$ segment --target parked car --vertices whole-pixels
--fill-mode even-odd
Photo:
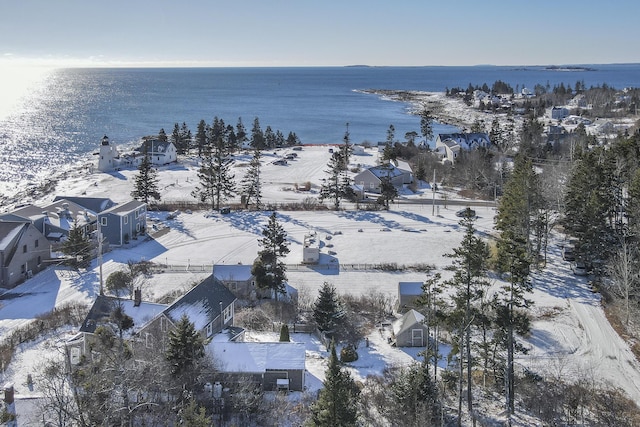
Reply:
[[[474,218],[476,217],[476,213],[475,210],[471,209],[467,207],[468,208],[462,209],[456,212],[456,216],[459,217],[463,218],[467,216],[471,217],[469,218]]]
[[[571,267],[572,271],[573,271],[574,275],[582,276],[586,276],[588,275],[588,271],[587,267],[585,263],[580,261],[576,261],[578,262],[573,263]]]
[[[575,259],[575,255],[573,246],[569,245],[565,245],[562,249],[562,256],[563,260],[568,261],[574,261]]]

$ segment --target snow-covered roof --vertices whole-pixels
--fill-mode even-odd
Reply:
[[[422,294],[422,288],[423,282],[399,282],[398,287],[400,295],[415,295],[417,296]]]
[[[213,266],[213,273],[215,277],[219,280],[224,281],[238,281],[245,282],[251,279],[252,276],[251,271],[252,266],[250,265],[237,264],[233,265],[218,264]]]
[[[4,251],[7,250],[10,244],[25,226],[28,223],[20,222],[8,222],[0,221],[0,251]]]
[[[212,342],[206,347],[217,364],[217,368],[222,372],[233,373],[263,373],[269,370],[305,370],[305,344],[288,342],[265,343],[261,342],[224,342]]]
[[[393,330],[395,335],[398,336],[404,332],[410,329],[417,324],[421,324],[425,318],[424,316],[415,310],[411,309],[406,313],[399,319],[393,322]]]
[[[164,311],[165,315],[177,323],[181,318],[184,313],[194,325],[197,330],[202,330],[212,321],[221,315],[221,309],[223,310],[234,302],[237,298],[217,279],[212,275],[193,288]]]
[[[109,296],[99,295],[96,299],[80,329],[81,332],[88,332],[93,333],[100,324],[110,323],[110,316],[118,305],[122,307],[126,315],[130,316],[133,320],[135,326],[127,333],[133,333],[137,331],[167,308],[167,304],[162,304],[146,302],[141,302],[137,307],[133,300],[113,297]]]
[[[131,201],[121,204],[116,205],[108,209],[100,214],[106,214],[125,215],[142,207],[146,207],[146,203],[135,200],[131,200]]]

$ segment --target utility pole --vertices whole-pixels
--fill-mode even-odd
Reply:
[[[102,245],[102,239],[101,226],[98,222],[98,235],[97,233],[98,241],[98,254],[99,274],[100,286],[99,293],[102,297],[104,295],[103,276],[103,261],[102,254],[103,250]]]
[[[436,189],[435,191],[436,185],[436,170],[434,169],[433,173],[433,177],[432,196],[432,216],[435,215],[435,195]]]

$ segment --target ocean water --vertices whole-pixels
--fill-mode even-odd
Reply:
[[[348,123],[352,143],[385,141],[389,125],[394,125],[396,139],[403,140],[407,131],[420,131],[419,118],[409,113],[411,106],[358,91],[366,89],[395,89],[443,92],[446,88],[488,84],[501,80],[518,87],[563,83],[572,87],[581,80],[589,87],[605,84],[616,88],[640,87],[640,64],[614,65],[591,65],[589,71],[548,70],[542,67],[339,67],[317,68],[254,68],[64,69],[52,70],[26,87],[18,75],[3,76],[4,88],[21,87],[22,93],[10,99],[0,98],[0,196],[16,192],[25,186],[88,161],[103,135],[108,135],[114,144],[126,146],[133,144],[145,135],[156,134],[162,127],[169,135],[175,123],[186,122],[194,134],[201,119],[211,124],[215,116],[234,126],[240,117],[249,132],[257,116],[264,131],[268,125],[286,135],[293,130],[305,144],[341,143]],[[436,125],[435,132],[454,130],[449,126]]]

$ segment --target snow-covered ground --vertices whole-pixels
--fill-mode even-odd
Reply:
[[[423,281],[426,275],[417,271],[385,272],[371,270],[371,264],[394,263],[401,265],[434,264],[440,272],[451,260],[441,256],[459,245],[463,232],[455,215],[460,206],[432,206],[432,192],[427,186],[418,193],[403,192],[400,203],[394,203],[389,211],[282,211],[277,214],[291,241],[288,265],[301,263],[303,235],[315,231],[320,239],[322,258],[331,267],[314,269],[290,268],[287,274],[290,284],[314,298],[324,281],[334,284],[338,292],[360,295],[376,292],[395,298],[399,281]],[[517,363],[547,375],[562,375],[568,380],[587,375],[597,380],[621,387],[635,402],[640,403],[640,367],[623,339],[616,334],[608,323],[599,302],[599,295],[590,292],[586,278],[574,276],[560,255],[560,236],[550,245],[549,266],[534,276],[534,319],[532,333],[525,339],[531,353],[518,358]],[[227,216],[206,212],[180,213],[174,220],[166,220],[167,212],[150,212],[151,219],[160,227],[169,227],[168,231],[154,239],[140,240],[126,247],[115,249],[104,255],[103,278],[123,267],[128,260],[147,260],[175,265],[250,264],[257,255],[259,238],[270,212],[233,212]],[[54,265],[0,298],[0,338],[42,313],[70,301],[92,302],[99,288],[99,269],[95,262],[89,270],[79,273]],[[262,173],[265,201],[301,201],[308,197],[315,197],[330,155],[327,146],[306,147],[286,166],[273,165],[269,161],[291,151],[287,149],[265,155]],[[77,175],[59,183],[55,195],[107,196],[118,202],[128,201],[134,170],[109,174]],[[0,382],[14,382],[18,398],[37,394],[37,386],[32,392],[26,384],[26,378],[72,331],[40,341],[21,345],[10,366],[4,368]],[[385,334],[376,329],[369,337],[370,346],[359,348],[360,359],[350,366],[354,376],[359,379],[381,371],[386,364],[408,364],[417,357],[417,349],[398,349],[388,345]],[[164,200],[185,200],[195,185],[195,164],[185,163],[160,168],[159,177]],[[189,272],[156,274],[143,286],[143,297],[150,299],[178,289],[184,289],[211,273],[207,269],[198,273]],[[320,388],[326,365],[326,350],[315,338],[293,333],[293,340],[307,343],[307,386],[312,390]],[[494,207],[475,207],[478,217],[476,225],[479,233],[489,239],[493,231]],[[377,152],[369,149],[366,154],[352,157],[353,165],[375,165]],[[308,182],[312,184],[311,192],[295,191],[295,185]],[[263,334],[248,334],[254,340],[277,339]],[[238,166],[234,168],[237,180],[243,176],[245,168]],[[248,155],[236,160],[236,166],[249,160]],[[459,198],[449,193],[448,200]]]

